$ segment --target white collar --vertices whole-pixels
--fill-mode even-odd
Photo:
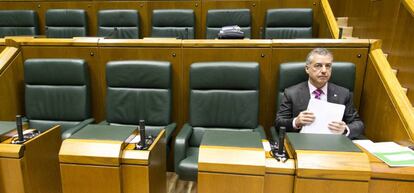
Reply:
[[[312,92],[318,89],[319,88],[317,88],[308,81],[308,85],[310,94],[312,97]],[[328,83],[326,83],[321,89],[323,92],[323,94],[327,96]]]

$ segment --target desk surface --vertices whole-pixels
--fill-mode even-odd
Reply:
[[[83,128],[79,131],[70,137],[70,139],[86,139],[103,140],[124,141],[128,138],[129,138],[132,133],[136,130],[136,127],[124,126],[101,125],[87,125],[87,126]]]
[[[261,141],[260,134],[255,132],[245,131],[225,131],[215,130],[213,131],[206,131],[203,137],[201,144],[201,146],[212,146],[231,147],[235,147],[256,148],[263,148]]]
[[[0,136],[7,133],[16,128],[16,123],[14,122],[0,121]]]

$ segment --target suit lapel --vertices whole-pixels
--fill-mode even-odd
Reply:
[[[298,98],[300,99],[300,105],[298,106],[304,107],[302,108],[307,109],[308,104],[310,99],[310,96],[308,83],[307,81],[303,83],[302,83],[301,87],[300,85],[299,96],[303,96]]]
[[[339,96],[337,92],[336,87],[332,84],[328,82],[328,86],[327,101],[333,103],[337,103],[339,102],[338,98]]]

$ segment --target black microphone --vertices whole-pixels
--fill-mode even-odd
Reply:
[[[339,27],[339,32],[338,39],[342,39],[343,33],[343,27]]]
[[[278,151],[276,156],[279,157],[285,157],[284,152],[284,141],[285,137],[286,127],[282,126],[281,128],[280,126],[279,132],[279,136]]]
[[[189,39],[189,36],[188,38],[189,34],[187,26],[185,29],[185,39]]]
[[[21,115],[16,115],[16,127],[18,135],[18,140],[19,142],[23,142],[24,140],[23,132],[22,119]]]
[[[146,144],[145,142],[146,138],[145,131],[145,120],[140,120],[139,123],[140,140],[139,145],[140,145],[142,149],[144,149]]]

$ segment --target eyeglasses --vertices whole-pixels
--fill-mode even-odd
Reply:
[[[320,71],[324,66],[326,70],[331,70],[332,66],[332,64],[330,63],[323,64],[321,63],[317,63],[313,65],[310,66],[315,70]]]

